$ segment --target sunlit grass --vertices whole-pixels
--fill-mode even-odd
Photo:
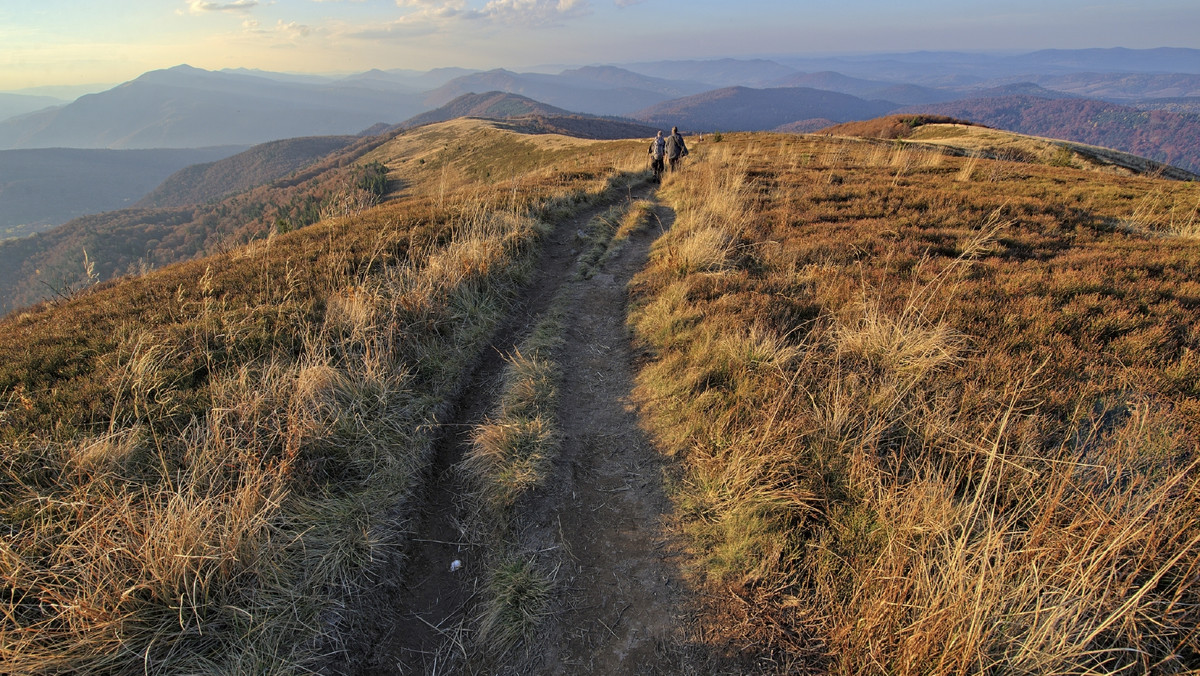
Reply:
[[[1195,246],[1107,225],[1137,209],[1140,221],[1187,223],[1195,186],[1152,179],[1106,177],[1042,165],[948,156],[935,163],[896,158],[901,151],[855,140],[731,135],[725,144],[668,181],[664,195],[679,217],[633,285],[638,298],[629,322],[651,356],[638,378],[638,397],[661,447],[685,461],[673,495],[692,540],[694,578],[709,591],[726,622],[707,631],[724,647],[804,670],[838,673],[1178,673],[1196,668],[1200,559],[1197,389],[1196,320],[1188,299],[1198,288]],[[726,202],[708,211],[704,199],[723,185]],[[680,255],[698,245],[700,232],[707,258]],[[740,647],[775,646],[769,653]]]
[[[0,660],[15,673],[120,672],[294,673],[313,667],[327,633],[337,633],[348,597],[360,593],[389,549],[404,546],[407,526],[419,507],[413,500],[431,457],[434,428],[532,264],[551,220],[617,194],[643,177],[623,170],[630,154],[621,143],[600,143],[570,155],[571,167],[544,166],[487,178],[468,166],[465,180],[442,183],[438,175],[401,177],[402,192],[376,208],[348,202],[322,223],[220,255],[96,288],[56,307],[42,306],[4,321],[0,348]],[[476,126],[458,142],[498,144],[516,153],[524,147],[504,134]]]

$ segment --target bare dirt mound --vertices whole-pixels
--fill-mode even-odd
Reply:
[[[633,362],[625,321],[626,284],[645,261],[651,241],[674,220],[671,212],[660,207],[651,231],[634,234],[622,251],[589,280],[572,281],[581,232],[599,208],[558,226],[550,236],[532,281],[477,367],[451,419],[444,423],[422,522],[415,525],[407,560],[397,557],[386,568],[372,598],[361,599],[345,653],[328,666],[332,672],[363,674],[427,673],[614,674],[695,673],[696,656],[685,635],[687,598],[677,563],[680,550],[664,528],[672,507],[663,490],[664,461],[641,431],[631,401]],[[520,505],[521,540],[554,568],[555,596],[537,637],[502,655],[480,655],[470,636],[485,575],[483,564],[489,543],[471,541],[469,506],[461,498],[468,490],[457,466],[470,446],[472,431],[495,405],[504,363],[560,293],[566,295],[565,342],[556,352],[562,372],[558,421],[563,442],[549,481]]]

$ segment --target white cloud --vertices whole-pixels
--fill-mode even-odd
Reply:
[[[295,22],[286,22],[280,19],[274,26],[263,27],[260,22],[252,18],[244,20],[242,26],[246,32],[257,35],[278,37],[288,40],[295,40],[309,36],[312,31],[309,26]]]
[[[508,24],[541,25],[555,23],[560,20],[584,14],[590,11],[586,0],[490,0],[483,10],[483,14]]]
[[[468,6],[465,0],[395,0],[398,7],[416,10],[399,19],[400,24],[431,22],[442,24],[456,20],[483,20],[510,25],[540,26],[555,24],[566,19],[587,14],[590,10],[587,0],[490,0],[479,10]]]
[[[206,0],[186,0],[189,10],[193,14],[200,14],[206,12],[230,12],[241,13],[248,12],[260,3],[256,0],[234,0],[230,2],[223,3]]]

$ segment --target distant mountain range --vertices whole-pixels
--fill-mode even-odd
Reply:
[[[68,100],[47,96],[10,93],[0,93],[0,121],[13,117],[23,115],[47,108],[69,104]]]
[[[800,71],[834,71],[854,77],[909,83],[935,87],[966,88],[991,81],[997,85],[1002,80],[1029,80],[1033,74],[1058,75],[1073,73],[1183,73],[1200,74],[1200,50],[1184,48],[1130,49],[1120,48],[1044,50],[1020,54],[999,54],[934,51],[903,53],[887,53],[828,57],[812,56],[779,58],[776,62]]]
[[[908,110],[944,114],[1011,130],[1112,147],[1193,170],[1200,168],[1196,114],[1200,112],[1200,49],[1150,49],[1052,50],[1012,55],[925,52],[855,56],[665,61],[567,68],[556,73],[448,68],[429,70],[376,70],[340,77],[235,69],[212,72],[185,66],[149,72],[124,84],[69,100],[73,94],[62,88],[0,93],[0,149],[65,148],[115,149],[244,147],[285,139],[366,135],[463,116],[501,117],[526,116],[526,127],[598,138],[626,137],[676,125],[687,131],[750,130],[812,131],[837,123]],[[21,235],[84,213],[129,204],[168,174],[183,167],[149,161],[144,171],[121,157],[99,172],[88,168],[85,156],[49,152],[38,155],[0,155],[0,214],[0,231]],[[222,184],[198,169],[186,179],[197,183],[197,195],[221,195]],[[71,195],[58,197],[56,185],[71,184]]]
[[[518,94],[567,110],[597,115],[624,115],[673,98],[701,92],[709,88],[704,84],[674,81],[646,76],[615,67],[588,67],[564,71],[557,75],[530,73],[516,73],[501,69],[461,76],[426,94],[423,100],[427,105],[440,106],[464,94],[488,91],[501,91]]]
[[[1160,106],[1177,111],[1180,98],[1200,97],[1200,49],[1149,49],[1051,50],[1015,55],[926,52],[856,56],[642,62],[623,65],[592,65],[550,73],[444,68],[426,71],[376,69],[341,78],[240,69],[213,72],[184,66],[149,72],[130,82],[68,102],[27,92],[0,95],[0,149],[46,147],[114,148],[195,147],[254,144],[293,137],[355,134],[378,125],[393,125],[444,105],[464,95],[496,91],[517,94],[571,113],[646,118],[659,111],[690,108],[698,95],[739,105],[724,89],[735,87],[760,90],[806,88],[906,106],[1010,95],[1079,96],[1150,109]],[[783,125],[810,118],[810,109],[825,104],[796,100],[797,110],[777,115]],[[729,116],[713,110],[701,117],[701,123],[736,129]],[[755,117],[745,128],[759,128],[770,115],[750,108]],[[863,115],[880,115],[878,106],[867,106]]]
[[[425,109],[413,95],[334,83],[313,85],[240,74],[211,72],[180,65],[171,69],[149,72],[132,81],[100,93],[86,95],[65,106],[32,113],[0,122],[0,148],[68,147],[87,148],[180,148],[219,145],[249,145],[271,140],[304,136],[354,134],[378,122],[399,122]]]
[[[758,89],[742,87],[730,87],[662,103],[635,113],[632,118],[661,127],[678,126],[682,129],[706,131],[731,130],[768,130],[799,121],[820,118],[837,122],[876,117],[896,109],[898,104],[882,101],[869,101],[847,94],[801,87]]]

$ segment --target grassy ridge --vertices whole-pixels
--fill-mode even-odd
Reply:
[[[638,396],[660,443],[685,462],[674,496],[692,543],[696,579],[723,600],[706,632],[712,643],[753,657],[769,671],[846,673],[1045,673],[1180,672],[1200,666],[1196,628],[1200,571],[1200,476],[1196,466],[1200,425],[1200,341],[1195,311],[1200,245],[1177,225],[1195,220],[1197,186],[1142,178],[1107,178],[1049,166],[948,157],[937,152],[835,139],[735,135],[723,144],[701,147],[688,171],[670,177],[663,191],[679,217],[634,283],[637,302],[629,322],[651,356],[638,378]]]
[[[569,176],[552,166],[486,183],[464,179],[436,185],[404,173],[400,155],[389,157],[405,193],[384,206],[350,213],[225,254],[94,289],[66,303],[8,318],[0,332],[0,469],[0,660],[18,674],[132,670],[287,674],[311,662],[318,642],[336,641],[338,599],[357,591],[383,547],[401,546],[412,493],[430,454],[432,427],[532,262],[545,223],[605,194],[623,181],[616,165],[634,153],[617,143],[571,160]],[[466,145],[509,136],[480,127]],[[509,151],[539,152],[537,143],[504,142]],[[458,165],[449,162],[442,176],[460,177]]]

